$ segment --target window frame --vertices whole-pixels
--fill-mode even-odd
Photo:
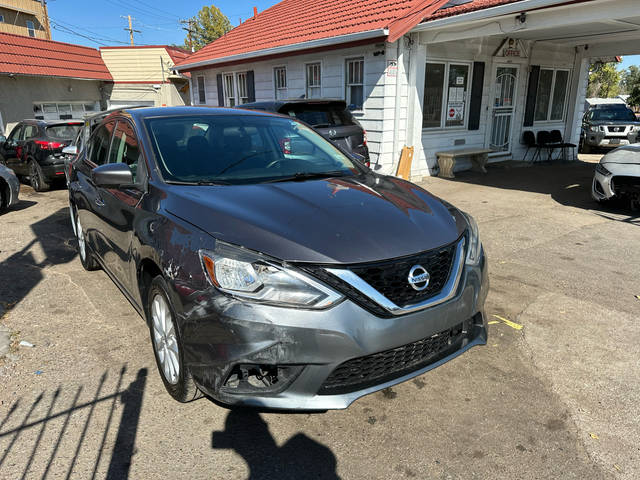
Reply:
[[[206,100],[207,96],[206,89],[206,79],[205,75],[196,75],[196,93],[199,106],[200,105],[206,105]],[[202,78],[202,92],[200,90],[200,81]],[[200,94],[202,93],[202,97]]]
[[[344,71],[343,79],[344,83],[344,98],[347,104],[347,107],[352,104],[350,101],[350,86],[362,86],[362,104],[353,111],[358,112],[364,112],[365,96],[365,90],[366,68],[365,55],[358,56],[346,57],[343,63]],[[362,61],[362,83],[349,83],[348,79],[349,71],[349,63],[355,61]]]
[[[319,61],[308,62],[304,63],[305,85],[305,98],[309,99],[316,98],[323,98],[323,87],[322,76],[323,68],[322,61],[318,60]],[[309,67],[313,67],[317,66],[319,70],[318,78],[320,83],[316,85],[309,85]],[[309,94],[311,88],[319,88],[320,93],[319,97],[311,97]]]
[[[0,23],[4,23],[5,22],[4,15],[0,14]]]
[[[241,105],[249,102],[249,92],[247,80],[247,71],[242,71],[234,72],[235,81],[236,85],[236,105]],[[242,92],[241,85],[241,77],[244,81],[244,92]],[[247,101],[243,101],[244,98]],[[244,95],[241,94],[244,93]]]
[[[440,125],[436,127],[426,127],[422,126],[422,130],[430,132],[441,130],[451,131],[454,130],[468,130],[469,112],[469,107],[473,74],[473,61],[459,60],[447,60],[439,58],[428,58],[425,63],[425,79],[427,64],[445,64],[445,73],[442,86],[443,90],[441,102]],[[464,115],[463,125],[446,126],[446,119],[448,95],[448,91],[451,65],[464,66],[468,67],[467,81],[465,87],[466,98],[464,100]],[[422,101],[424,106],[424,92],[423,90]]]
[[[139,155],[134,183],[131,185],[139,188],[145,185],[148,177],[147,173],[148,171],[147,163],[142,144],[139,136],[134,124],[125,118],[119,117],[114,119],[116,123],[112,132],[109,148],[107,153],[108,163],[111,163],[111,152],[113,148],[117,133],[121,124],[127,124],[135,136],[138,147],[138,155]]]
[[[274,99],[278,100],[287,98],[288,94],[288,84],[287,65],[278,65],[273,67],[273,77],[274,95]],[[284,86],[278,87],[278,71],[284,71]],[[278,91],[282,92],[282,96],[278,96]]]
[[[32,20],[26,20],[25,25],[26,23],[26,29],[27,27],[29,37],[35,38],[36,37],[36,33],[35,24]]]
[[[536,104],[534,110],[534,124],[548,124],[561,123],[565,122],[568,109],[568,102],[570,90],[572,72],[572,68],[560,67],[540,66],[540,73],[545,70],[551,70],[553,73],[551,84],[551,89],[549,95],[549,101],[547,108],[546,116],[544,120],[536,120],[537,106],[537,101],[540,83],[540,75],[538,79],[538,83],[536,86]],[[562,114],[561,119],[550,119],[553,108],[553,99],[555,94],[557,74],[558,71],[562,71],[567,72],[567,77],[566,90],[563,103]]]
[[[34,109],[34,118],[42,120],[45,120],[44,113],[44,105],[56,105],[56,120],[82,120],[85,114],[99,111],[99,108],[96,108],[97,101],[70,101],[68,102],[32,102],[33,109],[34,108],[39,105],[41,114],[38,115]],[[60,112],[59,105],[71,105],[71,118],[60,118]],[[78,117],[74,117],[74,107],[79,105],[82,106],[82,114]],[[87,109],[87,105],[91,105],[91,109]],[[76,113],[80,110],[76,109]]]
[[[106,152],[105,155],[107,161],[110,157],[111,146],[113,142],[114,133],[117,127],[118,119],[116,118],[103,123],[96,127],[89,138],[87,142],[86,154],[83,159],[90,169],[96,168],[101,165],[99,165],[93,162],[91,159],[93,152],[94,144],[93,142],[98,133],[104,126],[105,130],[108,123],[113,123],[113,129],[111,130]],[[105,165],[106,163],[101,164]]]
[[[225,107],[235,107],[249,102],[249,86],[247,82],[247,74],[250,70],[240,70],[236,71],[231,71],[221,72],[223,85],[223,102]],[[227,95],[227,89],[226,78],[231,78],[231,81],[233,89],[233,95]],[[240,78],[244,78],[244,90],[245,96],[240,96],[241,92],[240,83]],[[230,99],[234,99],[234,105],[230,105]],[[242,100],[246,98],[246,102]]]

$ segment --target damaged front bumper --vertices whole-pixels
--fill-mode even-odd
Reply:
[[[186,365],[201,390],[222,403],[275,409],[318,410],[346,408],[359,397],[405,381],[449,361],[475,345],[486,344],[487,328],[483,308],[488,288],[486,263],[484,256],[478,266],[465,266],[456,296],[445,303],[416,312],[389,318],[378,317],[347,299],[329,309],[318,311],[281,308],[240,301],[211,291],[193,301],[183,298],[184,308],[180,327]],[[402,358],[401,362],[392,363],[389,358]]]

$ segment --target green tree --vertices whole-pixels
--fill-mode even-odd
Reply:
[[[603,63],[599,62],[591,65],[589,74],[588,97],[612,98],[618,95],[620,89],[619,85],[621,80],[621,74],[617,69],[615,62]]]
[[[621,89],[623,93],[629,94],[633,91],[636,86],[640,86],[640,67],[636,65],[632,65],[622,72],[622,78],[620,84]]]
[[[200,49],[231,30],[232,26],[228,18],[215,5],[202,7],[198,14],[190,19],[188,25],[191,30],[191,47],[190,44],[189,34],[185,39],[185,48],[190,49],[193,47],[194,51]]]
[[[630,95],[627,101],[628,105],[638,107],[640,107],[640,83],[637,83],[631,91]]]

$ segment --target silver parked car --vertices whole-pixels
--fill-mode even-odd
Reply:
[[[0,165],[0,213],[6,211],[11,206],[17,204],[19,194],[20,184],[18,179],[12,170],[1,164]]]
[[[630,202],[632,208],[640,208],[640,144],[635,144],[618,148],[604,156],[596,166],[592,188],[592,197],[599,202],[615,199],[626,200]]]

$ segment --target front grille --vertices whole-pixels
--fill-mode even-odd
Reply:
[[[403,307],[424,301],[440,293],[450,276],[456,249],[462,237],[449,245],[410,256],[364,264],[340,265],[340,268],[348,269],[354,272],[374,288],[398,306]],[[319,265],[299,264],[300,268],[342,293],[356,303],[376,315],[382,317],[390,317],[392,314],[351,285],[326,271],[326,268],[335,268],[337,265]],[[430,274],[429,286],[424,291],[417,291],[412,288],[408,281],[409,272],[414,265],[422,265]]]
[[[408,257],[367,264],[347,267],[383,295],[397,305],[401,307],[421,302],[438,294],[442,289],[448,280],[456,247],[456,242],[444,247]],[[430,274],[430,280],[427,288],[422,291],[417,291],[409,284],[408,279],[411,268],[416,265],[420,265]]]
[[[359,390],[386,382],[420,369],[449,355],[460,348],[462,340],[473,327],[473,321],[469,320],[456,326],[412,343],[374,354],[349,360],[338,366],[329,376],[321,386],[317,394],[324,395],[343,394]]]
[[[640,178],[631,176],[614,176],[611,180],[611,187],[615,195],[621,196],[630,195],[636,195],[640,194]]]

